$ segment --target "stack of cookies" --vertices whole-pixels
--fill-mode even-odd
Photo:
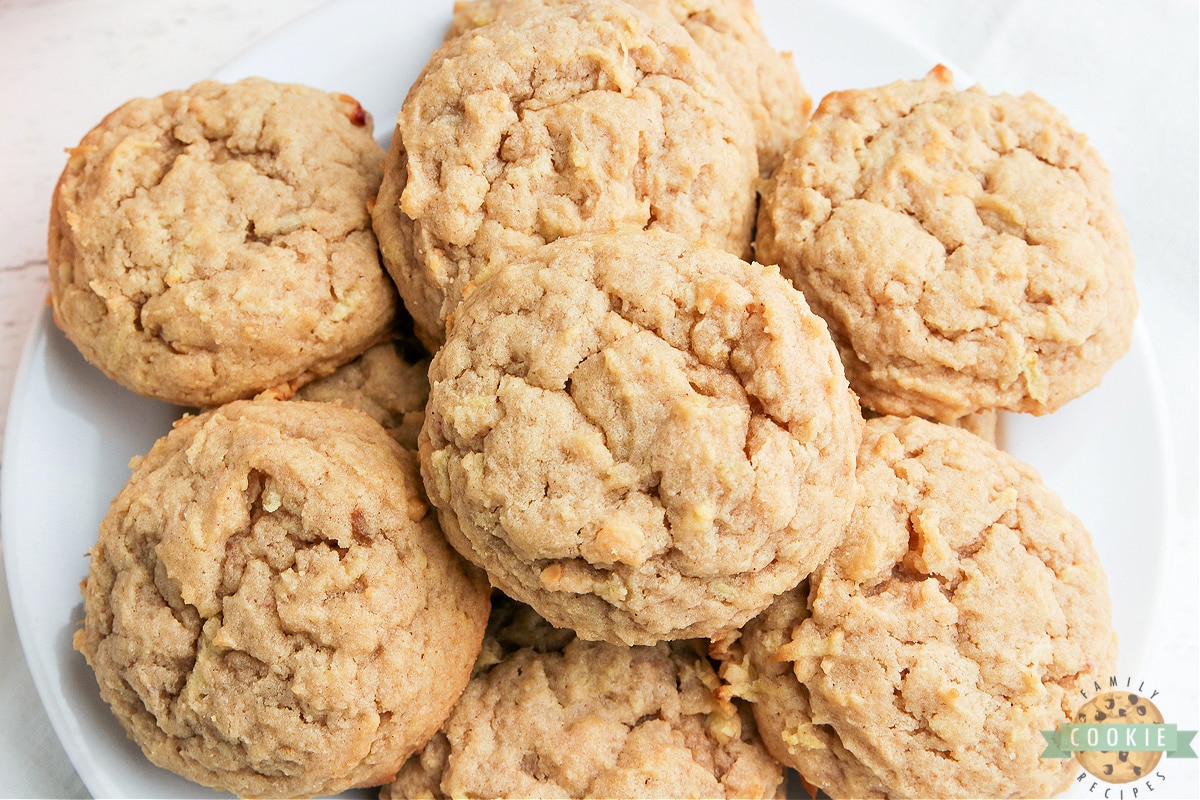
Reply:
[[[789,57],[771,48],[748,0],[478,0],[457,4],[448,34],[406,96],[387,157],[371,137],[371,118],[352,98],[255,79],[196,87],[118,108],[74,149],[52,201],[50,259],[55,320],[89,360],[133,391],[194,408],[141,459],[104,520],[83,588],[87,617],[75,640],[118,719],[151,760],[194,781],[246,796],[308,796],[382,784],[382,796],[778,796],[788,766],[833,797],[1048,796],[1070,781],[1072,763],[1040,759],[1041,733],[1071,719],[1077,688],[1116,665],[1106,579],[1089,535],[1031,469],[995,447],[998,412],[1049,413],[1092,387],[1128,346],[1136,307],[1132,260],[1105,168],[1085,140],[1042,100],[956,90],[943,67],[919,81],[829,95],[814,112]]]

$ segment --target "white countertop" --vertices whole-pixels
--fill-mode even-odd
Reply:
[[[990,92],[1037,92],[1062,110],[1077,128],[1087,133],[1108,164],[1137,258],[1141,313],[1163,376],[1177,490],[1166,533],[1168,554],[1157,610],[1147,624],[1149,656],[1135,677],[1153,685],[1169,702],[1163,712],[1181,728],[1195,729],[1200,718],[1198,651],[1200,628],[1198,529],[1198,340],[1200,336],[1198,130],[1200,6],[1192,0],[1159,0],[1153,3],[1080,0],[842,0],[847,7],[940,53],[975,77]],[[317,0],[255,0],[239,3],[192,0],[0,0],[0,305],[0,425],[4,417],[23,341],[46,294],[45,233],[50,191],[64,162],[63,152],[112,109],[133,96],[147,96],[190,85],[279,27],[322,3]],[[17,639],[5,581],[0,572],[0,778],[2,797],[87,797],[87,793],[55,737],[35,691]],[[1152,797],[1200,797],[1197,761],[1171,761],[1169,781],[1157,787]],[[1123,579],[1110,565],[1110,581]]]

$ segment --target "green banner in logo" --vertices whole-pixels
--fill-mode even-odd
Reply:
[[[1041,758],[1069,758],[1073,752],[1113,751],[1140,752],[1144,751],[1165,752],[1169,758],[1196,758],[1198,754],[1191,748],[1191,742],[1197,731],[1178,730],[1176,724],[1067,724],[1055,731],[1041,731],[1048,745]]]

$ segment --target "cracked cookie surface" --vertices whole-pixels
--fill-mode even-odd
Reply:
[[[802,587],[786,594],[742,630],[745,659],[731,658],[721,671],[734,693],[752,701],[760,732],[772,753],[834,797],[1048,797],[1062,790],[1078,770],[1074,762],[1039,758],[1046,745],[1040,733],[1070,721],[1083,700],[1078,691],[1116,669],[1116,649],[1106,577],[1089,534],[1030,468],[965,431],[913,418],[868,419],[858,467],[860,497],[846,539]]]
[[[449,720],[420,754],[414,756],[380,795],[385,800],[422,797],[650,797],[773,798],[783,779],[782,767],[764,750],[746,706],[717,699],[718,680],[701,642],[662,643],[652,647],[629,647],[576,639],[570,632],[553,628],[528,608],[499,598],[478,668]]]
[[[678,22],[713,60],[718,70],[749,112],[755,128],[760,175],[765,178],[771,174],[792,142],[800,136],[811,112],[812,100],[803,87],[790,53],[781,53],[769,43],[752,0],[625,0],[632,5],[653,16]],[[473,0],[456,4],[453,22],[446,37],[451,37],[492,22],[507,9],[530,5],[544,6],[576,0]]]
[[[561,237],[627,225],[672,231],[747,256],[754,218],[757,165],[753,126],[747,112],[709,59],[677,22],[654,19],[625,3],[586,0],[577,3],[515,8],[493,23],[452,38],[436,51],[410,91],[401,110],[373,218],[386,265],[416,322],[418,336],[433,350],[442,341],[447,320],[469,288],[507,260]]]
[[[759,215],[757,258],[778,265],[830,325],[852,385],[865,405],[881,413],[924,416],[944,421],[989,408],[1044,414],[1098,385],[1105,371],[1128,349],[1137,308],[1133,257],[1106,168],[1093,148],[1054,108],[1036,96],[987,95],[979,88],[955,90],[948,71],[939,67],[923,80],[828,95],[766,189]]]
[[[854,462],[862,418],[824,325],[776,269],[746,262],[715,248],[695,247],[675,235],[631,229],[601,236],[576,236],[546,246],[498,271],[461,305],[451,335],[430,366],[430,400],[419,442],[423,479],[449,539],[466,557],[485,568],[498,589],[531,605],[554,624],[578,631],[583,638],[633,644],[706,636],[739,626],[823,560],[842,535],[853,502]]]
[[[228,85],[209,81],[155,98],[133,100],[113,112],[74,147],[54,193],[47,244],[54,319],[90,362],[134,392],[182,405],[206,407],[270,390],[284,397],[300,384],[353,358],[384,335],[396,308],[395,292],[381,265],[367,207],[381,180],[384,153],[372,137],[369,117],[354,99],[301,86],[249,79]]]
[[[245,796],[290,797],[321,795],[390,781],[406,758],[436,731],[469,678],[488,617],[489,589],[481,573],[463,562],[444,540],[423,498],[415,459],[363,412],[330,404],[240,400],[197,417],[185,417],[140,460],[103,521],[83,588],[86,616],[74,642],[95,671],[103,698],[152,762],[197,782]]]

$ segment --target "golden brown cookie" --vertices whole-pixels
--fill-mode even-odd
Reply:
[[[869,419],[858,461],[859,500],[846,538],[804,586],[784,595],[742,631],[746,659],[728,661],[722,672],[736,694],[752,701],[762,737],[773,754],[834,797],[1048,797],[1063,789],[1078,769],[1074,761],[1040,758],[1046,744],[1041,734],[1069,721],[1082,700],[1078,691],[1116,668],[1116,646],[1106,577],[1090,536],[1032,469],[965,431],[919,419]]]
[[[331,404],[260,400],[236,402],[202,415],[184,418],[140,460],[103,521],[83,590],[86,618],[74,641],[94,669],[104,700],[151,761],[199,783],[245,796],[294,798],[389,782],[408,756],[433,736],[466,684],[484,632],[489,606],[487,581],[448,547],[422,497],[415,460],[364,412]]]
[[[452,38],[436,51],[410,91],[400,113],[373,219],[386,265],[416,322],[417,335],[433,350],[443,340],[446,323],[463,296],[501,263],[564,236],[628,225],[672,231],[747,256],[754,217],[757,166],[753,126],[746,111],[706,55],[676,22],[654,19],[623,2],[584,0],[576,3],[516,8],[493,23]]]
[[[550,626],[525,606],[507,613],[508,625],[491,626],[484,650],[494,656],[480,665],[446,725],[420,754],[413,757],[380,795],[385,800],[422,797],[580,797],[625,798],[640,797],[771,798],[782,785],[782,767],[764,749],[745,704],[720,701],[715,693],[720,684],[701,642],[682,642],[642,648],[583,641]]]
[[[978,436],[994,446],[1002,448],[1002,435],[1000,413],[994,409],[982,409],[946,423],[968,431]]]
[[[712,247],[697,247],[672,234],[632,230],[558,240],[501,269],[461,305],[449,338],[430,364],[431,391],[419,443],[423,478],[448,538],[465,556],[486,569],[494,585],[583,638],[633,644],[712,635],[739,626],[819,564],[841,538],[853,501],[854,461],[863,422],[824,325],[776,269],[748,263]]]
[[[295,399],[339,403],[366,411],[406,448],[412,451],[417,450],[417,438],[424,419],[424,410],[429,391],[427,375],[430,357],[413,337],[400,336],[374,346],[330,375],[307,384],[296,393]]]
[[[1000,413],[993,409],[984,409],[943,423],[969,431],[993,445],[1002,448],[1002,437]],[[862,411],[864,418],[867,419],[884,416],[864,407]]]
[[[881,413],[924,416],[944,421],[989,408],[1044,414],[1096,386],[1107,369],[1128,349],[1137,308],[1133,257],[1106,168],[1093,148],[1056,110],[1036,96],[989,96],[979,88],[955,90],[948,70],[938,67],[923,80],[828,95],[765,190],[759,217],[757,258],[778,265],[829,324],[852,385],[865,405]]]
[[[369,117],[352,97],[252,78],[228,85],[209,81],[155,98],[132,100],[109,115],[73,149],[53,195],[48,240],[49,271],[55,321],[89,361],[134,392],[181,405],[206,407],[267,391],[286,397],[299,385],[355,357],[384,335],[395,311],[395,293],[381,265],[366,205],[380,186],[383,152],[372,137]]]
[[[770,45],[751,0],[625,0],[632,5],[658,18],[676,21],[684,27],[704,52],[711,56],[719,71],[745,106],[754,123],[760,174],[764,178],[771,174],[792,142],[799,137],[811,112],[812,100],[803,87],[790,53],[782,53]],[[507,9],[528,5],[544,6],[577,0],[472,0],[456,3],[449,38],[492,22]]]

